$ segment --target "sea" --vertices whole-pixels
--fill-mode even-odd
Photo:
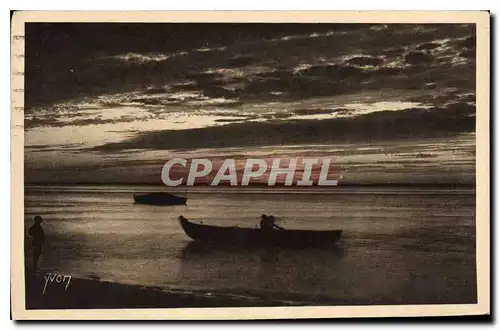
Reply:
[[[475,303],[477,299],[476,280],[475,188],[409,187],[339,187],[324,189],[289,189],[194,187],[187,190],[173,188],[168,191],[188,198],[186,206],[154,206],[134,204],[133,194],[167,190],[162,186],[63,185],[25,185],[25,229],[33,224],[33,216],[41,214],[47,241],[40,262],[41,272],[55,272],[76,277],[159,288],[166,291],[197,295],[235,296],[253,303],[271,299],[287,305],[440,304]],[[257,227],[262,214],[275,215],[280,226],[292,229],[327,230],[343,229],[342,238],[336,246],[320,249],[244,249],[229,246],[223,249],[198,246],[184,233],[177,219],[181,215],[194,222],[224,226]]]

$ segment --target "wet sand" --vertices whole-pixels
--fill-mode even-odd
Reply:
[[[314,302],[299,301],[297,296],[290,293],[286,299],[276,299],[271,296],[254,298],[236,294],[221,294],[199,291],[169,291],[159,287],[125,284],[94,279],[72,278],[68,286],[66,281],[62,283],[48,281],[47,287],[45,276],[40,274],[26,276],[26,309],[126,309],[149,308],[192,308],[215,307],[257,307],[312,306],[328,306],[399,305],[399,300],[389,297],[368,300],[360,299],[332,299],[328,297],[316,297]],[[426,302],[413,298],[407,299],[410,304],[421,304]],[[462,303],[458,299],[455,303]]]
[[[26,280],[26,309],[105,309],[128,308],[174,308],[197,307],[223,307],[246,306],[281,306],[282,302],[261,300],[253,304],[249,301],[232,297],[226,297],[177,292],[166,292],[159,288],[116,283],[90,279],[72,278],[66,288],[67,280],[63,283],[49,281],[43,293],[46,280],[42,274],[37,275],[27,275]]]

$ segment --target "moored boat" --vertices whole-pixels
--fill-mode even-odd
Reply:
[[[280,230],[264,231],[260,229],[254,228],[228,227],[214,226],[194,223],[181,216],[179,221],[187,236],[197,241],[220,245],[238,245],[263,246],[298,247],[315,247],[333,245],[339,241],[343,230],[330,230],[326,231],[306,230],[290,230],[286,229]]]
[[[164,192],[154,192],[150,193],[138,195],[134,194],[134,199],[135,203],[153,205],[163,206],[180,205],[186,205],[187,198],[178,196]]]

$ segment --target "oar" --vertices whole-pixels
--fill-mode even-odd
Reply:
[[[286,229],[276,224],[274,224],[272,225],[281,230],[285,230]],[[275,220],[277,220],[279,219],[275,217]]]

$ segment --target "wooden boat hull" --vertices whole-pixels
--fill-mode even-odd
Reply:
[[[333,245],[339,241],[343,230],[320,231],[300,230],[274,230],[270,232],[264,232],[260,229],[233,227],[219,227],[193,223],[185,219],[179,219],[180,223],[187,236],[197,241],[219,245],[239,245],[262,246],[268,245],[286,247],[315,247]]]
[[[177,196],[169,194],[155,193],[150,193],[152,194],[134,195],[134,199],[135,203],[142,204],[161,206],[185,205],[187,201],[187,198]]]

